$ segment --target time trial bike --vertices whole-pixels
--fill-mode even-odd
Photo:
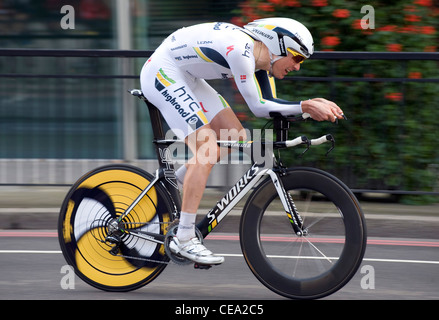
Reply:
[[[329,143],[334,147],[334,138],[329,134],[313,140],[303,136],[288,140],[288,131],[292,122],[304,120],[307,115],[286,117],[276,114],[272,114],[275,137],[272,141],[217,141],[221,147],[235,148],[250,154],[252,161],[250,167],[213,207],[197,225],[197,235],[201,241],[213,231],[244,196],[249,195],[242,211],[239,229],[240,244],[244,258],[250,269],[261,283],[276,293],[289,298],[298,299],[322,298],[339,290],[354,276],[362,261],[366,246],[366,229],[365,220],[358,200],[347,186],[333,175],[319,169],[307,167],[286,168],[277,154],[279,150],[304,145],[308,148],[314,145]],[[58,236],[63,255],[79,277],[87,283],[102,290],[122,292],[137,289],[153,281],[169,263],[188,264],[192,262],[170,251],[169,247],[170,239],[176,232],[181,204],[180,194],[174,172],[174,164],[170,147],[176,140],[166,139],[159,110],[146,99],[140,90],[131,90],[132,94],[145,102],[149,110],[154,139],[154,143],[159,165],[155,175],[128,164],[112,164],[97,168],[83,175],[71,188],[62,204],[58,225]],[[257,145],[270,157],[269,165],[252,156]],[[196,268],[206,269],[211,266],[195,264]]]

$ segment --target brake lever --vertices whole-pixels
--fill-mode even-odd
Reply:
[[[306,144],[306,148],[299,156],[299,158],[302,158],[306,152],[310,149],[311,144],[311,140],[309,140],[306,136],[302,136],[302,144]]]
[[[331,142],[331,146],[329,150],[326,152],[325,156],[329,156],[328,155],[335,147],[335,141],[334,137],[330,134],[329,134],[326,136],[327,140]]]
[[[342,116],[344,120],[348,120],[346,116],[343,114],[342,115]],[[335,120],[335,124],[338,125],[338,120],[340,119],[336,118]]]

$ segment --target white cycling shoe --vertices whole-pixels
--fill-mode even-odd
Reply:
[[[172,252],[190,260],[196,263],[207,265],[216,265],[220,264],[224,262],[224,257],[215,255],[203,245],[197,237],[193,238],[188,241],[184,242],[180,242],[178,238],[175,235],[170,242],[169,247]]]

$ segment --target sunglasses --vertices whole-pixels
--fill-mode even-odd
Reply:
[[[300,64],[304,62],[305,58],[305,57],[289,48],[286,50],[291,53],[293,56],[293,58],[296,63],[300,63]]]

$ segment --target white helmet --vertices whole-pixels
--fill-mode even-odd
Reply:
[[[314,52],[314,44],[312,36],[308,29],[301,23],[293,19],[276,17],[274,18],[266,18],[253,21],[244,26],[245,29],[251,32],[254,37],[264,43],[272,54],[279,56],[286,56],[289,48],[301,55],[305,58],[309,58]]]

